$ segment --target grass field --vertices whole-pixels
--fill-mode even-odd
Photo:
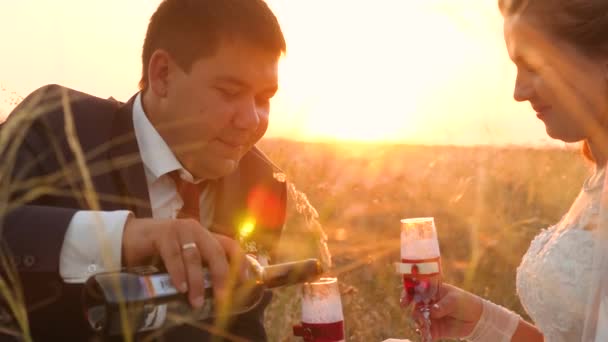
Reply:
[[[584,161],[577,149],[552,149],[469,147],[446,147],[310,144],[273,140],[262,141],[261,147],[285,172],[289,180],[306,195],[319,214],[319,221],[327,234],[334,264],[333,269],[341,284],[343,308],[348,341],[380,341],[392,337],[416,339],[411,326],[398,305],[401,283],[391,264],[399,259],[399,219],[406,217],[435,216],[440,242],[445,282],[457,285],[516,311],[526,317],[515,290],[515,275],[516,269],[532,238],[541,229],[554,223],[565,213],[590,171],[590,164]],[[300,313],[299,287],[276,290],[274,300],[267,312],[266,323],[272,341],[299,341],[291,335],[291,326],[298,321]],[[297,219],[288,225],[281,255],[290,259],[298,247],[307,246]]]
[[[391,264],[399,260],[399,219],[407,217],[433,216],[437,226],[441,249],[444,281],[457,285],[516,311],[527,317],[518,300],[514,285],[516,269],[532,238],[541,229],[554,223],[565,213],[590,171],[590,166],[575,149],[552,149],[389,145],[300,143],[281,140],[263,140],[260,146],[286,174],[287,180],[299,190],[316,209],[318,220],[326,233],[333,261],[331,273],[339,278],[348,341],[376,342],[391,337],[417,339],[410,323],[398,304],[402,285]],[[276,290],[265,321],[272,342],[299,341],[291,335],[291,326],[298,322],[300,314],[299,287]],[[315,235],[307,231],[314,223],[299,216],[295,201],[290,201],[289,219],[279,251],[279,259],[292,259],[315,255]]]

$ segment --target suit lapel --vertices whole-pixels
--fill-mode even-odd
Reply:
[[[275,180],[272,173],[281,171],[265,157],[258,149],[255,147],[242,158],[236,171],[219,181],[216,204],[213,231],[236,238],[240,227],[246,222],[255,225],[245,240],[255,242],[256,248],[260,251],[264,250],[271,253],[275,248],[285,221],[286,205],[286,188],[285,183]]]
[[[121,104],[114,115],[112,127],[112,146],[109,151],[114,176],[122,199],[129,208],[138,218],[148,217],[152,216],[150,200],[144,168],[142,161],[134,130],[132,110],[135,97],[134,95],[126,104]]]

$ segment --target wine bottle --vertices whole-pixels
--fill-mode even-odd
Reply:
[[[83,305],[86,318],[93,330],[104,335],[115,335],[127,332],[134,333],[162,328],[177,324],[184,319],[204,320],[215,316],[212,284],[209,271],[203,268],[205,292],[205,303],[200,309],[194,309],[188,302],[187,295],[180,292],[173,286],[167,273],[152,273],[145,269],[132,269],[123,271],[99,273],[92,276],[85,282],[83,290]],[[254,308],[262,300],[265,290],[319,279],[324,269],[318,259],[309,259],[266,266],[261,266],[253,256],[247,255],[245,259],[247,263],[248,276],[237,284],[230,297],[227,312],[231,315],[244,313]],[[121,307],[125,310],[121,315]]]

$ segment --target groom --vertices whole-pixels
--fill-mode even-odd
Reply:
[[[201,267],[209,266],[216,294],[223,296],[230,261],[240,257],[239,228],[246,222],[255,222],[255,229],[248,237],[259,249],[271,252],[278,239],[285,217],[285,185],[272,177],[278,170],[254,145],[266,133],[270,101],[278,87],[278,59],[285,50],[285,41],[275,16],[262,0],[163,0],[151,18],[143,45],[141,90],[125,104],[99,98],[56,85],[46,86],[29,95],[13,112],[1,127],[1,134],[15,133],[5,149],[0,150],[0,164],[13,166],[12,176],[1,192],[10,194],[8,215],[1,217],[2,239],[16,266],[27,306],[30,329],[35,341],[86,341],[93,336],[82,311],[80,299],[83,281],[95,273],[148,264],[160,260],[170,274],[174,286],[185,293],[192,307],[200,307],[204,301]],[[212,332],[225,337],[237,336],[256,341],[266,339],[263,323],[263,312],[270,295],[252,312],[232,318],[225,330]],[[213,334],[198,327],[182,326],[163,333],[162,339],[170,341],[208,341]],[[25,118],[35,118],[23,137],[19,137],[15,126],[30,124]],[[10,153],[11,146],[18,146],[16,156]],[[7,270],[2,268],[2,275],[6,280]]]

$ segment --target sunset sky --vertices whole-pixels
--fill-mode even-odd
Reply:
[[[527,104],[518,104],[511,98],[515,71],[508,58],[502,37],[502,20],[494,0],[267,0],[281,23],[287,41],[288,53],[281,63],[281,90],[274,99],[268,136],[279,136],[305,140],[342,140],[379,141],[436,144],[544,144],[549,142],[543,127]],[[141,68],[141,47],[148,19],[158,4],[159,0],[115,0],[93,1],[71,0],[22,0],[0,2],[0,117],[10,110],[11,91],[23,97],[42,84],[56,83],[101,96],[126,100],[136,91]]]

